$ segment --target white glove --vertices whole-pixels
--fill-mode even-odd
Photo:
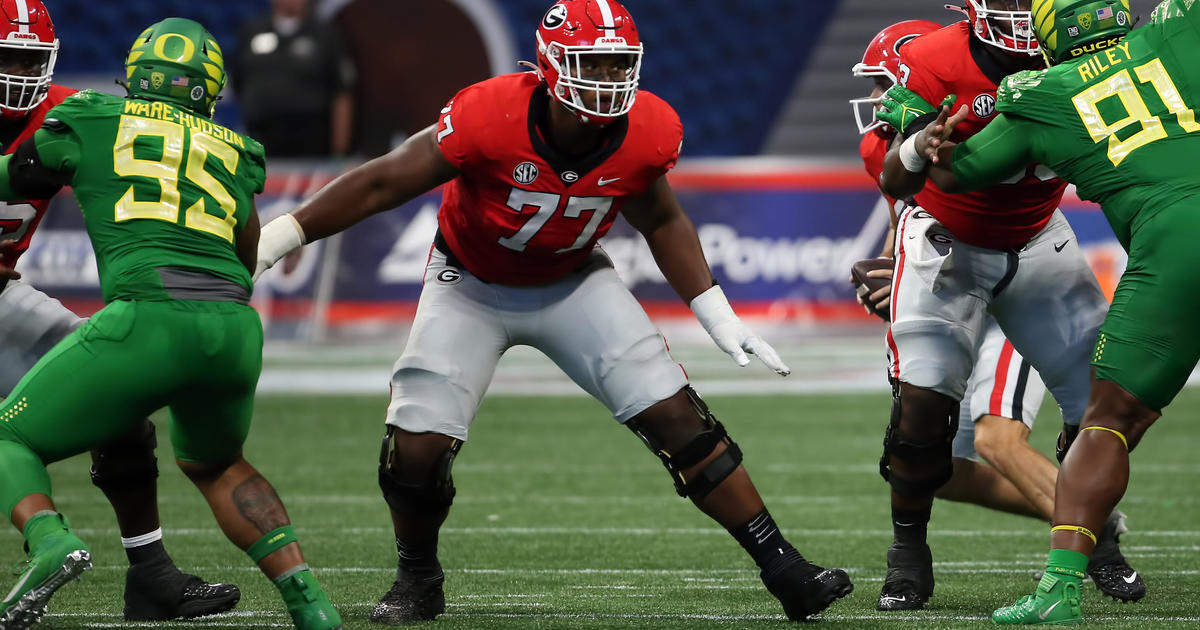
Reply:
[[[291,213],[285,213],[264,225],[260,231],[255,270],[252,278],[255,282],[265,271],[273,266],[276,262],[287,254],[305,244],[306,240],[303,230]]]
[[[754,354],[767,366],[782,376],[787,376],[791,371],[789,367],[783,363],[776,351],[760,337],[754,333],[737,317],[720,287],[714,286],[692,299],[690,306],[692,311],[719,348],[729,354],[739,366],[744,367],[750,363],[746,353]]]

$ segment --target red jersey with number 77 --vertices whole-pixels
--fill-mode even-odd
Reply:
[[[1006,183],[964,194],[949,194],[942,191],[931,181],[914,197],[918,205],[929,212],[959,239],[974,246],[1003,250],[1020,248],[1043,229],[1058,206],[1066,187],[1047,167],[1035,164],[1017,173]],[[995,116],[997,84],[1009,73],[988,55],[987,46],[972,35],[967,22],[959,22],[911,41],[900,52],[899,81],[931,104],[938,104],[949,94],[956,94],[955,110],[964,105],[968,108],[968,117],[954,129],[950,141],[961,142],[979,131]]]
[[[24,202],[0,202],[0,241],[12,240],[15,244],[0,256],[0,264],[11,268],[28,248],[32,236],[50,204],[50,200],[35,200]],[[23,128],[13,141],[3,147],[3,154],[10,154],[27,139],[31,137],[41,126],[47,113],[77,91],[58,85],[51,85],[46,99],[26,115]]]
[[[449,249],[469,272],[487,282],[510,285],[537,285],[552,282],[582,266],[626,203],[644,193],[677,162],[682,140],[682,126],[677,114],[665,101],[646,91],[639,91],[631,112],[606,127],[602,145],[585,155],[565,155],[547,139],[548,108],[561,106],[552,100],[534,72],[498,76],[465,88],[443,109],[437,124],[437,140],[444,157],[461,172],[445,186],[438,216],[439,229]]]

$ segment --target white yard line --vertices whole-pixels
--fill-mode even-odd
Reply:
[[[675,502],[674,496],[665,491],[658,495],[634,496],[612,495],[590,495],[460,494],[455,497],[455,505],[506,505],[510,504],[531,505],[618,505],[657,506]],[[796,505],[843,506],[856,509],[864,505],[885,505],[886,497],[878,495],[779,495],[767,494],[766,499],[769,505]],[[368,494],[309,495],[288,493],[286,500],[287,505],[383,505],[383,500],[378,493]],[[1200,497],[1139,496],[1122,498],[1122,504],[1159,504],[1169,502],[1186,505],[1200,504]],[[107,499],[99,493],[69,497],[63,501],[64,506],[91,505],[108,505]],[[196,504],[196,497],[167,495],[157,498],[160,505]],[[482,470],[470,470],[470,464],[461,464],[456,467],[455,473],[464,474],[463,468],[472,473],[482,473]],[[877,466],[871,466],[873,473],[877,474]],[[768,466],[763,469],[775,473]],[[1137,529],[1131,529],[1131,533],[1136,534]],[[657,470],[652,467],[645,472]]]
[[[584,575],[641,577],[648,576],[679,577],[682,581],[696,583],[702,582],[725,583],[746,582],[760,588],[759,579],[752,569],[702,569],[575,568],[567,569],[545,568],[461,568],[445,567],[444,572],[450,574],[511,576],[564,575]],[[943,565],[952,564],[935,562],[940,568],[939,573],[961,575],[981,575],[996,574],[1015,575],[1032,574],[1038,568],[1032,561],[1027,564],[1013,563],[1012,568],[999,568],[987,565],[1005,563],[975,563],[982,568],[954,568]],[[361,567],[329,566],[316,568],[317,573],[383,574],[394,575],[395,567]],[[842,567],[847,573],[855,576],[855,580],[882,581],[883,567]],[[188,568],[198,572],[235,572],[258,573],[257,567],[245,565],[227,566],[197,566]],[[1200,569],[1163,569],[1153,571],[1154,576],[1189,576],[1200,575]],[[625,584],[609,584],[571,587],[585,589],[632,589],[641,587]],[[127,571],[128,565],[98,565],[93,568],[98,571]],[[496,595],[496,597],[534,597],[537,595]],[[719,575],[730,577],[704,577]]]
[[[660,621],[713,621],[717,622],[784,621],[784,615],[747,614],[743,615],[644,613],[539,612],[493,612],[473,610],[469,612],[446,612],[441,619],[560,619],[641,622]],[[925,621],[986,621],[990,617],[983,615],[942,614],[925,612],[905,612],[902,618],[892,614],[847,614],[823,613],[817,618],[827,621],[894,621],[906,623]],[[243,619],[256,618],[252,626],[246,626],[247,620],[227,621],[219,617],[205,618],[203,625],[213,627],[254,627],[287,628],[292,627],[291,623],[257,621],[258,618],[280,618],[282,614],[271,611],[241,611]],[[1159,616],[1136,614],[1125,616],[1087,614],[1086,619],[1090,622],[1128,621],[1140,623],[1155,622],[1198,623],[1200,616]],[[120,621],[106,622],[90,621],[80,625],[89,628],[111,628],[164,627],[163,624],[141,623]],[[98,615],[94,613],[49,613],[45,618],[90,620],[100,616],[119,619],[119,615]],[[462,607],[451,603],[447,605],[451,610]]]
[[[882,327],[861,327],[847,330],[826,327],[758,326],[757,330],[769,339],[794,370],[789,378],[778,378],[756,363],[742,370],[715,348],[692,322],[686,322],[685,331],[676,332],[664,327],[675,358],[686,367],[694,385],[703,395],[850,393],[875,392],[887,394]],[[258,389],[260,394],[387,395],[392,366],[404,343],[399,339],[371,345],[332,345],[268,344],[265,353],[265,365]],[[537,396],[582,397],[587,395],[552,363],[532,349],[519,347],[511,349],[501,361],[488,393],[493,396]],[[1187,385],[1200,385],[1200,372],[1193,373]]]
[[[614,527],[443,527],[440,532],[451,535],[479,535],[496,536],[521,535],[544,536],[555,535],[578,536],[603,536],[626,535],[648,536],[681,535],[728,536],[727,532],[720,528],[636,528]],[[782,528],[788,536],[891,537],[891,529],[804,529]],[[986,531],[976,530],[935,530],[928,532],[932,536],[962,537],[1045,538],[1046,532],[1039,530]],[[334,528],[326,527],[299,527],[300,532],[305,536],[385,534],[393,530],[389,527]],[[1136,536],[1167,538],[1200,538],[1200,530],[1137,530]],[[170,536],[224,536],[218,527],[202,528],[164,528],[164,533]],[[118,528],[76,528],[75,533],[88,536],[120,534]],[[14,531],[5,530],[0,537],[16,538],[21,536]]]

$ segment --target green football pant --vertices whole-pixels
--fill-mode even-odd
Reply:
[[[205,463],[224,463],[238,456],[249,429],[256,385],[261,369],[263,335],[258,313],[248,306],[227,302],[179,301],[146,302],[118,301],[109,304],[45,355],[19,383],[0,409],[0,441],[9,443],[0,448],[0,503],[9,513],[21,498],[35,492],[50,492],[45,472],[33,469],[86,451],[118,436],[159,408],[170,407],[170,438],[178,460]],[[37,457],[21,457],[13,445],[23,447]]]
[[[1096,378],[1112,381],[1132,394],[1150,408],[1157,411],[1163,409],[1182,389],[1200,357],[1200,335],[1197,331],[1197,314],[1200,310],[1200,285],[1195,271],[1200,267],[1200,248],[1196,244],[1196,235],[1200,234],[1200,198],[1164,209],[1138,226],[1131,236],[1128,263],[1115,291],[1113,302],[1099,335],[1092,359]]]

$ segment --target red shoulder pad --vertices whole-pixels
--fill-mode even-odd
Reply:
[[[540,83],[535,74],[527,72],[499,76],[471,85],[457,93],[439,113],[436,138],[443,155],[452,165],[461,170],[466,166],[496,154],[495,148],[502,148],[518,138],[527,137],[528,108],[533,91]]]
[[[659,168],[663,174],[674,167],[678,160],[683,143],[683,130],[682,123],[677,113],[666,101],[650,92],[640,89],[633,109],[628,113],[629,127],[624,143],[637,147],[639,153],[648,165]]]
[[[970,28],[966,22],[959,22],[911,41],[900,50],[899,78],[900,83],[923,98],[928,102],[935,105],[951,92],[949,88],[966,69],[966,64],[972,64],[969,47]]]

